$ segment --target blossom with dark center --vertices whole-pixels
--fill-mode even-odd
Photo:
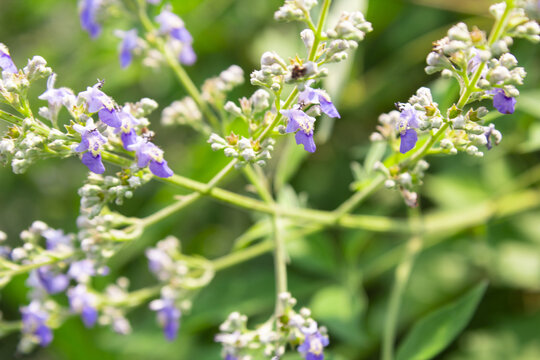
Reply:
[[[97,304],[97,297],[93,294],[88,291],[87,287],[83,284],[80,284],[75,287],[70,288],[67,293],[71,310],[76,313],[80,314],[84,324],[88,328],[93,327],[96,322],[98,317]]]
[[[156,19],[160,26],[159,32],[162,34],[167,34],[173,39],[179,41],[182,45],[179,55],[179,59],[182,64],[189,65],[194,64],[197,58],[192,46],[193,39],[190,33],[185,27],[184,23],[181,18],[167,9],[163,9]]]
[[[288,118],[288,121],[286,129],[286,133],[295,133],[295,138],[297,145],[302,144],[305,150],[312,153],[316,151],[316,146],[313,139],[313,134],[315,118],[311,117],[301,110],[297,109],[292,109],[290,110],[281,110],[280,113]]]
[[[503,89],[495,89],[494,92],[493,101],[493,105],[500,113],[505,114],[511,114],[515,111],[515,107],[517,100],[513,97],[507,96]]]
[[[27,306],[23,307],[20,309],[22,316],[22,333],[35,337],[42,347],[49,345],[53,338],[52,330],[46,325],[49,315],[43,308],[41,304],[38,300],[34,300]]]
[[[0,68],[4,71],[10,73],[16,73],[19,71],[18,70],[11,57],[9,53],[8,49],[4,44],[0,43]]]
[[[150,309],[157,312],[158,321],[163,328],[164,334],[167,340],[172,341],[176,338],[179,328],[180,324],[181,312],[175,305],[173,299],[161,299],[155,300],[150,303]]]
[[[77,152],[84,152],[81,160],[83,164],[87,166],[89,170],[97,174],[101,174],[106,170],[102,162],[101,151],[101,146],[105,144],[107,140],[97,129],[94,125],[93,120],[89,118],[85,126],[78,124],[73,125],[73,129],[81,135],[81,141],[78,146],[73,149]]]
[[[300,93],[298,99],[299,104],[302,104],[302,106],[313,103],[318,103],[322,111],[327,115],[334,118],[340,118],[340,115],[331,100],[329,96],[324,90],[311,88],[309,85],[305,85],[305,90]]]
[[[137,165],[141,168],[148,166],[150,171],[156,176],[163,178],[169,177],[173,175],[173,171],[169,168],[167,162],[163,157],[163,151],[147,139],[139,137],[136,142],[128,147],[131,151],[136,151]]]
[[[125,68],[131,64],[133,56],[133,51],[137,48],[138,44],[138,38],[136,29],[132,29],[128,31],[121,32],[122,41],[120,45],[120,54],[119,56],[121,67]]]
[[[102,2],[102,0],[79,0],[79,11],[81,26],[84,30],[88,32],[92,38],[98,37],[102,29],[100,25],[97,20],[98,12]]]
[[[329,340],[327,336],[323,335],[318,331],[316,323],[313,323],[311,327],[305,328],[301,328],[301,330],[305,336],[304,342],[299,346],[297,350],[301,353],[302,357],[307,360],[324,360],[324,355],[323,351],[325,347],[329,345]]]
[[[419,122],[417,116],[417,112],[412,105],[407,103],[405,104],[401,104],[401,110],[400,119],[397,125],[397,129],[399,130],[400,134],[400,151],[403,155],[414,148],[418,139],[418,136],[416,130],[419,126]]]

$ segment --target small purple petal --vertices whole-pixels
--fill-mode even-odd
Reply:
[[[323,96],[319,96],[319,101],[321,108],[322,111],[327,115],[334,118],[340,118],[340,116],[336,108],[330,100],[328,100]]]
[[[135,144],[137,140],[137,135],[134,129],[130,129],[130,131],[126,133],[122,131],[121,134],[121,140],[123,144],[124,149],[129,151],[131,149],[127,148],[131,145]]]
[[[403,155],[409,151],[414,148],[418,139],[418,136],[415,129],[408,129],[403,133],[401,133],[400,151]]]
[[[517,101],[515,98],[506,96],[505,90],[498,89],[495,94],[493,98],[493,105],[500,113],[505,114],[512,114],[515,110],[515,106]]]
[[[297,145],[301,144],[303,145],[305,150],[313,154],[316,150],[316,146],[314,142],[313,136],[313,132],[309,135],[306,134],[301,130],[296,133],[295,138]]]
[[[149,169],[154,175],[162,178],[166,178],[171,177],[174,173],[168,166],[167,161],[163,159],[162,162],[154,161],[156,160],[151,160],[149,165]]]
[[[119,128],[122,124],[117,112],[114,108],[110,110],[106,108],[102,108],[98,113],[99,119],[105,124],[114,128]]]
[[[62,292],[66,289],[69,284],[69,278],[64,274],[57,274],[47,266],[43,266],[37,269],[37,276],[39,280],[40,285],[50,294],[54,294]]]
[[[3,71],[5,71],[9,73],[15,73],[19,72],[11,57],[7,51],[7,47],[5,51],[1,49],[3,49],[3,46],[0,42],[0,69],[1,67]]]
[[[125,68],[131,64],[132,60],[133,51],[137,48],[137,42],[138,38],[136,29],[131,29],[133,30],[126,31],[123,36],[122,42],[120,48],[120,63],[122,68]]]
[[[170,31],[170,35],[174,38],[186,44],[188,43],[192,43],[193,39],[191,35],[188,30],[184,27],[176,27],[178,28],[174,28]]]
[[[97,321],[98,315],[98,313],[96,309],[91,306],[87,305],[84,305],[81,313],[81,317],[85,326],[85,327],[90,328],[94,326]]]
[[[92,38],[96,38],[101,32],[101,25],[97,21],[97,13],[100,6],[101,0],[84,0],[79,4],[81,4],[80,13],[80,18],[81,26],[84,30],[88,32]]]
[[[185,65],[192,65],[196,62],[197,58],[192,46],[191,43],[184,43],[182,46],[181,53],[180,51],[179,58],[180,62]]]
[[[40,346],[45,347],[49,345],[52,341],[53,340],[53,336],[52,332],[50,328],[43,324],[38,326],[34,333],[39,339],[40,341]]]
[[[90,151],[84,153],[81,160],[83,164],[87,166],[89,170],[97,174],[101,174],[104,173],[105,169],[104,164],[103,166],[101,154],[98,154],[94,157]]]

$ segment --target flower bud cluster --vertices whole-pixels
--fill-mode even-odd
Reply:
[[[262,143],[232,133],[228,136],[224,138],[212,132],[207,142],[211,145],[213,151],[223,150],[226,157],[238,158],[240,161],[236,164],[236,168],[241,168],[249,163],[253,163],[261,166],[265,166],[267,160],[271,158],[271,153],[274,149],[275,140],[271,138],[267,138],[262,141]]]
[[[197,131],[205,133],[210,131],[207,125],[202,120],[202,115],[195,101],[190,97],[186,97],[181,100],[175,101],[163,110],[161,117],[161,122],[164,126],[181,125],[191,127]]]
[[[133,195],[133,191],[151,179],[151,175],[138,170],[135,166],[130,169],[125,169],[116,176],[104,176],[90,172],[84,185],[77,191],[81,198],[80,205],[80,214],[85,216],[91,219],[100,214],[101,210],[110,203],[114,203],[117,205],[122,205],[124,199],[130,199]]]
[[[224,109],[235,118],[240,118],[247,123],[250,134],[256,132],[259,128],[268,126],[275,115],[275,112],[270,111],[271,103],[271,95],[265,89],[257,89],[249,99],[245,97],[239,99],[239,106],[230,100],[225,104]]]
[[[281,314],[278,318],[272,318],[254,330],[248,329],[246,316],[236,312],[231,313],[227,319],[220,327],[220,333],[216,335],[215,340],[223,345],[222,358],[229,360],[244,360],[264,358],[269,359],[281,358],[285,353],[288,344],[299,352],[304,359],[323,359],[323,348],[329,344],[326,328],[318,326],[316,321],[311,318],[311,313],[309,309],[303,308],[297,313],[293,308],[296,304],[296,300],[288,293],[282,293],[279,298]]]
[[[243,69],[236,65],[232,65],[227,69],[221,72],[218,77],[207,79],[202,86],[202,96],[204,100],[217,106],[221,107],[226,98],[226,94],[236,87],[244,83],[244,74]]]
[[[280,21],[304,21],[308,19],[308,15],[309,11],[317,4],[317,0],[285,0],[285,3],[275,12],[274,16],[275,20]]]

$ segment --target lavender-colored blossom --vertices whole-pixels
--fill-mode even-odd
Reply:
[[[138,42],[137,29],[132,29],[121,34],[122,40],[120,47],[120,54],[119,56],[121,67],[124,68],[128,67],[131,64],[133,56],[133,52],[137,47]]]
[[[162,0],[147,0],[147,2],[151,4],[156,5],[160,4]]]
[[[91,277],[96,275],[95,261],[88,259],[77,261],[72,263],[68,271],[68,276],[80,282],[87,282]]]
[[[46,325],[49,315],[43,308],[38,300],[34,300],[27,306],[23,307],[20,309],[22,316],[22,333],[36,337],[42,347],[49,345],[53,338],[52,330]]]
[[[179,329],[180,323],[181,311],[175,305],[173,299],[159,299],[151,302],[150,305],[150,309],[157,312],[158,321],[163,328],[164,334],[167,340],[172,341],[176,338]]]
[[[56,294],[62,292],[66,289],[69,284],[69,278],[64,274],[60,273],[56,270],[49,266],[43,266],[35,270],[37,279],[38,279],[40,285],[50,294]]]
[[[102,0],[79,0],[79,11],[81,26],[84,30],[88,32],[92,38],[98,37],[101,32],[101,26],[97,20],[98,12],[102,2]]]
[[[18,70],[12,59],[6,46],[1,43],[0,44],[0,68],[4,71],[10,73],[16,73],[19,71]]]
[[[94,294],[90,293],[85,285],[80,284],[75,287],[71,288],[67,291],[70,307],[74,312],[80,314],[84,324],[88,328],[93,327],[96,323],[98,316],[97,305],[97,298]]]
[[[82,163],[88,167],[90,171],[101,175],[105,170],[100,152],[101,150],[101,146],[105,144],[107,140],[95,127],[92,119],[89,118],[85,126],[78,124],[73,125],[73,129],[81,135],[81,142],[73,149],[77,152],[85,152],[81,158]]]
[[[129,111],[129,110],[124,107],[118,114],[121,121],[121,125],[119,129],[116,130],[117,134],[119,131],[121,139],[124,149],[129,151],[129,146],[133,145],[137,143],[137,135],[135,130],[133,127],[138,125],[140,123]]]
[[[280,113],[288,118],[288,123],[285,131],[288,133],[292,133],[296,132],[295,138],[297,145],[302,144],[305,150],[312,153],[316,151],[316,146],[313,139],[313,134],[315,118],[308,115],[301,110],[297,109],[293,109],[289,110],[281,110]]]
[[[305,336],[304,342],[299,346],[297,350],[301,353],[302,357],[307,360],[324,360],[324,355],[323,351],[325,347],[329,345],[329,340],[327,336],[321,334],[317,329],[316,322],[310,327],[301,329]]]
[[[515,110],[515,106],[517,101],[514,97],[510,97],[506,95],[505,91],[502,89],[498,89],[494,91],[493,101],[493,105],[500,113],[505,114],[512,114]]]
[[[72,90],[68,88],[64,87],[56,89],[54,87],[56,80],[56,74],[52,73],[49,77],[47,83],[47,90],[37,98],[44,100],[48,102],[50,112],[55,119],[61,107],[64,106],[70,111],[76,102],[76,98]]]
[[[299,94],[298,101],[303,106],[313,103],[318,103],[322,111],[327,115],[334,118],[340,118],[340,115],[326,92],[320,89],[314,89],[306,84],[304,90]]]
[[[92,113],[97,112],[103,108],[111,109],[114,108],[114,104],[111,98],[104,93],[100,89],[103,83],[99,82],[92,87],[87,87],[86,91],[79,93],[78,97],[85,100],[87,106],[86,107],[87,112]]]
[[[47,229],[41,235],[46,239],[46,249],[52,251],[57,250],[62,247],[71,248],[72,244],[72,240],[70,235],[64,234],[63,230]]]
[[[194,64],[197,58],[192,46],[193,39],[190,33],[185,27],[184,23],[181,18],[167,9],[163,9],[160,14],[156,18],[156,20],[160,26],[159,33],[167,35],[183,44],[179,56],[180,62],[186,65],[190,65]]]
[[[129,150],[136,151],[137,165],[141,168],[148,166],[150,171],[155,175],[159,177],[166,178],[171,176],[175,173],[168,167],[167,161],[163,157],[163,151],[146,139],[139,137],[136,143],[129,146]]]
[[[401,110],[400,119],[397,125],[397,129],[399,130],[400,134],[400,151],[403,155],[414,148],[418,139],[418,136],[416,130],[419,126],[419,121],[417,116],[417,112],[412,105],[407,103],[401,106]]]

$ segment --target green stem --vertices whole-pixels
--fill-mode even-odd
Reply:
[[[317,29],[315,33],[315,39],[308,58],[309,61],[314,61],[316,56],[319,45],[321,40],[321,36],[323,29],[325,20],[327,16],[331,2],[331,0],[325,0],[323,4],[323,6],[319,19],[317,26]]]
[[[397,267],[395,273],[395,278],[394,283],[390,297],[386,318],[383,336],[383,341],[381,357],[382,360],[394,360],[394,347],[399,313],[405,289],[409,280],[414,261],[422,246],[422,239],[420,234],[416,234],[410,238],[407,244],[407,249],[402,261]],[[417,216],[415,213],[411,218],[412,221],[418,221]]]

